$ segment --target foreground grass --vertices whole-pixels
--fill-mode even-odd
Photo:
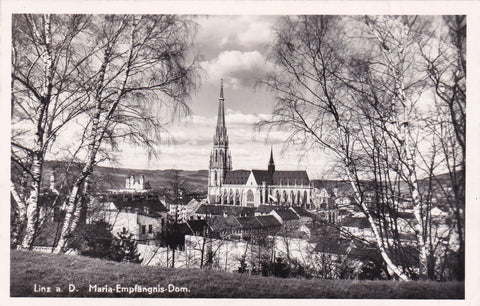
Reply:
[[[112,262],[72,255],[57,255],[15,250],[11,252],[11,281],[10,296],[15,297],[39,296],[104,297],[122,296],[127,297],[193,297],[216,298],[369,298],[391,299],[393,298],[408,299],[464,299],[464,282],[448,282],[444,283],[430,282],[365,281],[349,280],[319,280],[285,279],[247,275],[209,270],[187,269],[170,269]],[[145,292],[96,292],[92,288],[95,284],[100,288],[116,288],[117,284],[123,287],[129,287],[133,289],[135,285],[150,287],[165,288],[164,292],[149,293]],[[34,292],[50,286],[52,292]],[[69,284],[75,285],[75,290],[69,291]],[[62,291],[55,292],[57,287]],[[180,291],[175,293],[175,288]]]

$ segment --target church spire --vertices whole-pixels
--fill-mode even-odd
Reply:
[[[221,83],[220,94],[218,111],[217,126],[217,134],[219,131],[219,129],[224,129],[225,127],[225,123],[224,106],[224,102],[223,83],[223,79],[221,79]]]
[[[224,100],[223,79],[221,79],[220,94],[218,105],[218,113],[217,124],[213,141],[213,147],[210,156],[209,172],[208,195],[209,203],[220,203],[219,197],[220,195],[220,188],[223,184],[226,173],[232,169],[232,165],[227,132],[225,121]]]
[[[268,171],[272,173],[275,172],[275,166],[273,156],[273,146],[271,146],[271,153],[269,162],[268,167]]]
[[[223,79],[221,79],[221,84],[220,95],[220,99],[224,99],[223,90]]]

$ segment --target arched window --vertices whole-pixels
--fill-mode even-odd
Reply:
[[[237,205],[241,204],[240,203],[240,195],[238,190],[237,188],[235,196],[235,200],[234,204]]]
[[[280,194],[278,190],[276,190],[275,194],[276,200],[276,204],[279,204],[280,202]]]
[[[214,171],[214,178],[212,183],[215,185],[216,185],[217,181],[217,173],[218,172]]]
[[[252,191],[253,190],[248,190],[247,195],[247,202],[254,202],[254,195]]]
[[[214,160],[216,163],[218,159],[218,151],[215,151],[215,155]]]
[[[293,191],[294,190],[290,191],[290,202],[291,206],[294,206],[296,202],[295,201],[295,196]]]
[[[222,203],[225,204],[227,203],[228,197],[227,190],[224,190],[223,193],[223,197],[222,195],[223,200]]]
[[[284,206],[287,201],[288,200],[286,191],[284,190],[283,189],[282,196],[282,203]]]
[[[306,204],[307,202],[307,198],[308,200],[307,196],[307,192],[305,189],[304,194],[302,204]]]

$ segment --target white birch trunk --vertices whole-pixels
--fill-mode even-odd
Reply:
[[[26,217],[27,221],[26,223],[25,234],[22,243],[22,249],[31,249],[33,246],[33,242],[37,231],[38,221],[38,202],[40,186],[40,178],[42,170],[41,162],[39,158],[35,157],[31,169],[33,177],[33,180],[29,197],[27,201],[26,213]]]
[[[347,170],[347,174],[349,178],[350,182],[355,193],[355,200],[361,207],[369,222],[371,228],[374,234],[375,240],[378,248],[381,254],[382,258],[386,264],[399,278],[404,281],[408,281],[409,279],[393,262],[387,253],[385,249],[376,224],[373,218],[369,212],[368,208],[365,204],[361,199],[360,193],[357,187],[351,171],[346,166]]]
[[[44,65],[44,69],[42,93],[39,110],[37,114],[36,121],[37,126],[34,140],[33,159],[31,171],[32,173],[32,183],[30,195],[27,204],[27,211],[26,215],[27,221],[24,238],[22,244],[22,248],[30,250],[33,246],[33,242],[37,231],[38,223],[38,202],[40,190],[41,177],[43,165],[44,137],[45,116],[48,111],[48,106],[50,102],[53,74],[53,64],[51,52],[51,38],[50,15],[46,13],[43,17],[44,23],[44,39],[41,36],[33,21],[34,34],[38,43],[44,47],[44,51],[42,55]]]
[[[124,94],[124,90],[128,81],[132,60],[134,44],[133,34],[136,26],[135,17],[132,16],[131,32],[130,43],[125,72],[125,76],[121,85],[118,89],[116,98],[103,119],[103,123],[100,127],[100,116],[103,110],[103,106],[102,93],[105,74],[108,65],[110,61],[111,50],[113,42],[107,46],[104,55],[104,60],[100,69],[100,78],[96,94],[97,105],[92,124],[90,135],[90,142],[88,148],[88,158],[80,176],[73,187],[69,199],[64,222],[58,243],[54,251],[57,254],[65,252],[65,248],[70,234],[76,229],[81,211],[81,204],[79,200],[79,192],[84,192],[82,188],[93,172],[93,166],[96,160],[96,156],[113,115]]]
[[[15,247],[17,246],[22,235],[23,230],[25,225],[27,210],[27,206],[24,200],[20,196],[15,188],[14,184],[12,181],[10,184],[10,191],[13,198],[15,200],[16,206],[17,217],[14,226],[12,223],[13,233],[12,238],[11,245]]]
[[[403,82],[398,83],[398,95],[404,106],[403,123],[401,120],[397,120],[398,124],[402,125],[398,127],[400,135],[402,133],[404,151],[406,162],[408,183],[410,188],[415,219],[414,229],[416,235],[419,252],[419,278],[424,279],[428,277],[428,262],[429,252],[427,249],[427,245],[425,237],[425,233],[423,229],[424,221],[422,217],[422,212],[423,206],[420,197],[414,157],[414,153],[411,146],[410,124],[409,111],[410,113],[411,101],[405,96]]]
[[[402,145],[404,156],[400,156],[401,159],[404,158],[407,169],[407,183],[409,184],[414,210],[415,221],[414,228],[416,234],[417,244],[419,251],[419,274],[420,278],[426,278],[428,270],[428,252],[425,239],[425,235],[423,229],[422,208],[415,168],[414,153],[411,147],[410,126],[410,119],[409,114],[411,110],[412,104],[405,94],[403,80],[405,72],[403,65],[405,61],[405,48],[407,48],[407,37],[400,37],[396,38],[397,45],[390,46],[398,52],[398,60],[392,57],[392,49],[386,47],[386,43],[379,33],[382,31],[389,31],[380,27],[376,28],[372,24],[367,24],[371,32],[383,46],[382,53],[388,63],[387,65],[392,73],[392,75],[395,79],[395,92],[402,105],[403,113],[397,119],[397,129],[399,137],[403,141]],[[410,29],[400,29],[405,33]],[[395,99],[392,104],[395,105]],[[415,52],[413,49],[411,52]]]

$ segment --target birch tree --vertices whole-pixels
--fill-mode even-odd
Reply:
[[[11,103],[12,115],[11,158],[14,166],[19,168],[24,177],[20,181],[12,176],[11,193],[17,206],[18,218],[12,228],[14,232],[12,245],[16,246],[20,240],[23,248],[31,248],[37,231],[38,221],[38,203],[44,159],[59,134],[66,125],[84,111],[86,100],[85,92],[77,88],[81,86],[81,68],[85,60],[90,55],[80,52],[81,34],[87,27],[89,17],[76,15],[14,15],[12,19],[13,24],[12,43],[12,67],[11,76],[12,94]]]
[[[88,182],[98,158],[99,152],[106,144],[116,147],[119,140],[145,146],[151,154],[155,153],[155,146],[164,130],[159,112],[154,112],[164,106],[168,106],[174,110],[189,110],[186,103],[190,92],[195,86],[196,59],[188,59],[193,31],[193,23],[185,18],[173,15],[97,15],[94,20],[96,34],[93,42],[100,47],[96,60],[91,62],[90,68],[92,81],[88,87],[93,106],[91,112],[88,112],[89,119],[87,143],[84,154],[84,168],[70,191],[65,220],[55,252],[60,253],[64,251],[67,244],[67,239],[77,226],[83,206],[82,196],[88,189]]]
[[[328,151],[335,157],[354,191],[354,203],[359,206],[369,223],[378,249],[387,266],[399,279],[406,280],[417,276],[426,277],[428,256],[425,228],[428,207],[422,202],[418,184],[418,139],[419,131],[417,102],[428,87],[426,80],[425,64],[418,51],[430,41],[427,30],[430,21],[412,16],[366,17],[358,18],[323,16],[284,17],[279,24],[272,50],[271,59],[277,66],[277,71],[266,78],[263,83],[276,94],[276,102],[272,118],[259,123],[272,128],[284,128],[291,132],[287,142],[307,148],[315,146]],[[414,219],[410,224],[416,236],[415,243],[419,255],[417,272],[411,262],[400,262],[393,251],[402,249],[398,236],[399,232],[397,225],[399,204],[409,202],[413,206]],[[368,193],[373,190],[377,198],[372,202],[367,200]],[[365,180],[373,181],[373,186],[364,185]],[[407,186],[406,192],[400,189],[401,184]]]
[[[432,132],[433,138],[432,142],[436,140],[438,161],[432,160],[437,167],[441,167],[447,171],[450,190],[442,189],[450,206],[451,212],[455,218],[456,230],[459,240],[457,280],[464,280],[465,232],[465,178],[466,144],[466,16],[460,15],[458,16],[443,16],[435,32],[436,44],[421,49],[428,66],[427,70],[430,82],[435,94],[435,105],[431,109],[431,115],[426,121],[426,125]]]

